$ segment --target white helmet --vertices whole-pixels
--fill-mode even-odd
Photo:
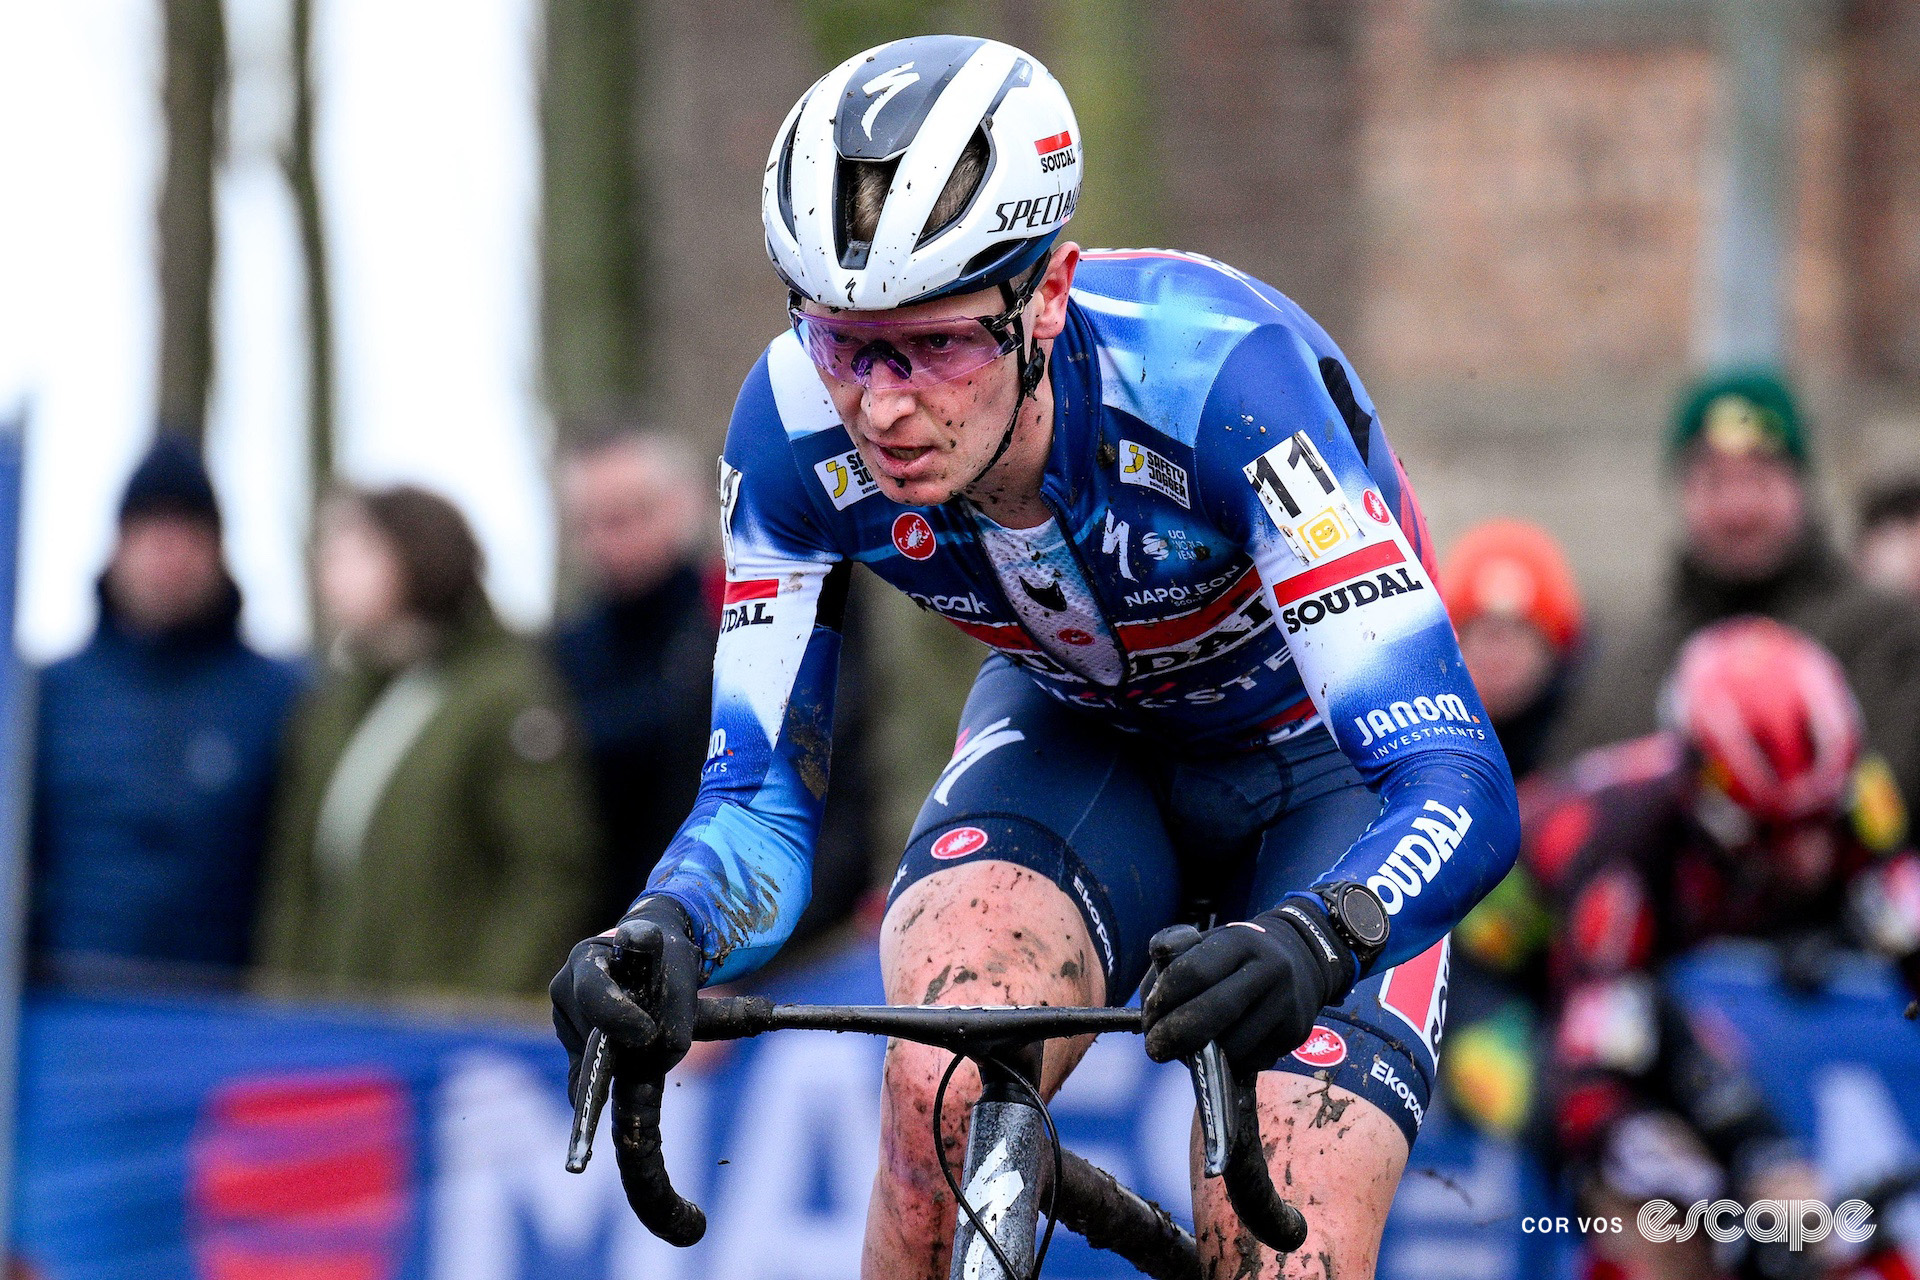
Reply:
[[[1062,87],[1038,60],[1009,45],[973,37],[928,36],[896,41],[854,56],[820,79],[791,110],[774,141],[763,184],[763,218],[772,264],[793,291],[822,305],[877,311],[1008,282],[1039,262],[1077,206],[1082,169],[1077,123]],[[848,166],[854,162],[891,165],[890,183],[871,242],[849,237]],[[985,174],[959,213],[938,227],[926,223],[964,149],[978,134],[988,150]]]

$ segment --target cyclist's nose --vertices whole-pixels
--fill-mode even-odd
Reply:
[[[917,396],[912,388],[891,378],[890,374],[882,380],[880,368],[875,368],[875,383],[863,389],[862,410],[871,431],[876,434],[883,433],[912,412],[917,404]]]

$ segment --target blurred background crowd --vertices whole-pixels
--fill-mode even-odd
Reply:
[[[1901,0],[1178,0],[1065,0],[1025,6],[928,0],[498,0],[455,7],[348,0],[103,0],[87,6],[0,6],[0,83],[91,107],[58,121],[0,111],[0,162],[66,194],[0,219],[0,410],[17,417],[29,459],[19,641],[39,668],[33,750],[29,956],[38,981],[212,985],[399,1000],[534,996],[576,940],[619,916],[690,804],[704,752],[719,573],[711,468],[739,381],[782,317],[756,218],[764,151],[785,108],[833,60],[896,35],[953,28],[1010,39],[1046,59],[1076,102],[1090,169],[1071,235],[1087,245],[1161,244],[1215,255],[1284,289],[1329,328],[1365,376],[1442,546],[1441,591],[1524,794],[1528,855],[1458,937],[1448,1087],[1455,1106],[1494,1132],[1532,1133],[1624,1202],[1678,1186],[1692,1168],[1791,1170],[1769,1126],[1717,1132],[1644,1063],[1586,1062],[1659,1106],[1609,1101],[1561,1059],[1578,994],[1717,933],[1783,937],[1781,883],[1752,871],[1813,828],[1836,833],[1784,898],[1810,924],[1903,959],[1920,946],[1828,903],[1858,881],[1920,922],[1920,884],[1897,873],[1920,783],[1920,112],[1920,7]],[[982,651],[952,627],[858,584],[843,671],[827,837],[791,964],[866,932]],[[1802,723],[1858,703],[1844,783],[1786,818],[1712,772],[1711,735],[1659,696],[1701,630],[1757,614],[1794,630],[1748,634],[1725,679],[1793,689],[1802,636],[1834,659],[1851,695],[1807,678]],[[1599,1136],[1623,1116],[1672,1112],[1691,1138],[1630,1130],[1636,1164]],[[1710,790],[1746,817],[1716,824],[1698,802]]]

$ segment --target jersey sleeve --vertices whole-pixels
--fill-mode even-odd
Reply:
[[[1202,413],[1195,450],[1202,499],[1216,525],[1242,541],[1270,592],[1301,681],[1336,742],[1384,803],[1379,817],[1317,883],[1354,880],[1372,887],[1391,915],[1391,938],[1375,969],[1406,961],[1440,940],[1511,868],[1518,850],[1518,810],[1510,770],[1462,660],[1452,628],[1423,558],[1424,531],[1396,460],[1352,390],[1358,383],[1338,356],[1320,354],[1289,326],[1274,324],[1252,330],[1223,364]]]
[[[833,701],[849,565],[834,547],[809,504],[775,403],[764,356],[737,401],[719,471],[723,548],[726,564],[725,605],[714,663],[711,732],[696,803],[651,874],[646,893],[671,897],[685,907],[698,930],[713,982],[744,976],[772,956],[790,935],[811,893],[811,868],[828,782]]]

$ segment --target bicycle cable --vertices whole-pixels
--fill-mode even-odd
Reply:
[[[938,1083],[932,1110],[934,1141],[937,1160],[944,1178],[958,1205],[976,1232],[992,1251],[1007,1280],[1021,1280],[1000,1244],[968,1200],[952,1170],[946,1154],[942,1121],[944,1099],[951,1080],[965,1058],[956,1053]],[[1016,1070],[1000,1062],[999,1068],[1009,1076],[1032,1103],[1041,1118],[1050,1145],[1053,1167],[1045,1210],[1046,1226],[1036,1250],[1033,1268],[1024,1280],[1038,1280],[1057,1224],[1057,1200],[1064,1167],[1062,1144],[1050,1112],[1035,1086]]]

